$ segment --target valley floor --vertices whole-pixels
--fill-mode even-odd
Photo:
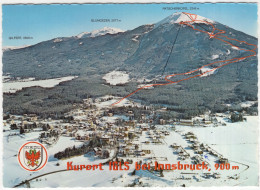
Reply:
[[[36,129],[32,132],[19,135],[14,135],[20,130],[9,130],[7,125],[3,137],[4,150],[3,159],[3,181],[5,187],[12,187],[19,184],[23,181],[54,171],[66,170],[67,162],[73,162],[73,164],[94,164],[103,163],[111,159],[116,156],[120,159],[131,159],[133,163],[138,162],[154,164],[155,160],[161,164],[175,164],[179,161],[183,164],[189,164],[194,163],[194,157],[199,157],[208,163],[209,171],[201,170],[177,170],[163,171],[163,176],[154,171],[136,170],[134,175],[134,164],[130,164],[130,169],[125,171],[110,171],[108,165],[104,165],[103,171],[98,170],[90,171],[63,171],[39,177],[28,182],[30,187],[80,187],[145,186],[198,186],[258,186],[258,116],[246,116],[247,121],[234,123],[228,122],[225,118],[217,117],[218,121],[226,124],[226,126],[219,126],[215,127],[212,125],[205,127],[195,127],[169,124],[161,125],[155,125],[155,130],[150,129],[142,132],[133,139],[132,144],[138,145],[140,150],[151,150],[146,155],[120,155],[118,151],[115,147],[110,147],[110,154],[109,158],[103,159],[96,156],[94,152],[89,152],[83,155],[59,160],[54,158],[54,154],[67,148],[73,146],[78,147],[84,144],[84,141],[79,141],[72,137],[61,135],[56,143],[46,146],[49,156],[48,162],[42,170],[35,172],[29,172],[20,167],[17,160],[17,154],[21,145],[29,141],[38,141],[41,129]],[[218,156],[212,155],[209,151],[205,151],[200,155],[191,147],[192,143],[186,138],[188,133],[192,133],[197,138],[198,142],[208,146],[218,154],[228,159],[231,169],[229,170],[216,170],[215,166],[218,162]],[[182,147],[185,152],[189,154],[188,158],[181,160],[179,150],[172,147],[175,144]],[[151,136],[159,131],[166,133],[160,139],[160,143],[155,144]],[[102,117],[102,121],[114,123],[117,118],[122,117],[115,115],[112,117]],[[101,111],[107,104],[97,103]],[[136,123],[140,128],[145,127],[147,123]],[[240,168],[232,170],[232,166],[237,166]],[[219,178],[213,178],[215,174],[219,175]],[[19,187],[29,187],[24,184]],[[119,144],[119,151],[122,144]],[[59,166],[55,165],[59,162]]]

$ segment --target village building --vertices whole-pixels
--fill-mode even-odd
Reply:
[[[194,125],[193,120],[180,119],[179,125],[192,126]]]
[[[221,157],[218,161],[220,162],[218,163],[224,164],[228,163],[228,159],[226,158]]]

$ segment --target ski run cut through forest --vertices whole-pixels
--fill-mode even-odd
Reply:
[[[197,19],[198,15],[194,14],[188,13],[183,12],[183,14],[187,16],[190,20],[182,19],[179,23],[181,28],[182,25],[186,25],[192,28],[193,30],[208,34],[210,39],[214,38],[230,45],[234,48],[245,51],[252,52],[252,54],[247,56],[234,58],[226,60],[217,61],[204,65],[201,67],[191,71],[183,73],[174,74],[168,75],[164,78],[167,83],[162,83],[147,85],[141,87],[111,105],[113,106],[117,104],[134,94],[143,89],[156,86],[162,86],[176,83],[205,75],[207,73],[211,73],[215,71],[215,70],[225,66],[231,63],[234,63],[248,58],[254,56],[256,56],[256,52],[257,46],[253,44],[250,44],[245,41],[241,41],[237,39],[233,39],[221,34],[227,33],[223,30],[221,30],[217,28],[208,20],[201,20]],[[193,26],[192,23],[204,23],[209,25],[212,27],[212,31],[210,32],[203,30],[198,29]],[[236,41],[240,43],[243,43],[250,46],[254,46],[254,48],[249,50],[241,48],[227,41],[227,40]],[[180,75],[189,75],[196,72],[200,73],[199,74],[178,80],[179,81],[173,81],[168,78],[171,78]],[[208,69],[204,72],[198,72],[200,71],[204,68],[211,65],[217,64],[220,63],[224,63],[212,69]],[[224,38],[228,39],[226,40],[222,39]],[[172,48],[173,50],[173,45]]]

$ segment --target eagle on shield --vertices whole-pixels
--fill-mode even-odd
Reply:
[[[37,147],[37,149],[35,146],[34,148],[27,150],[24,151],[25,157],[25,163],[27,166],[28,167],[32,169],[33,170],[37,169],[41,164],[42,160],[42,149]]]

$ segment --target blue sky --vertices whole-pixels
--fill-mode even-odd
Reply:
[[[133,29],[141,25],[155,23],[172,14],[177,11],[171,10],[163,10],[162,7],[196,7],[200,10],[188,11],[184,11],[187,12],[194,13],[229,26],[233,28],[244,32],[253,36],[257,36],[257,4],[241,3],[234,3],[230,4],[226,3],[210,4],[190,4],[184,3],[186,4],[89,4],[79,5],[75,4],[71,5],[2,5],[3,21],[3,46],[13,46],[28,45],[58,37],[66,37],[76,35],[85,31],[90,31],[102,28],[106,26],[119,28],[125,30]],[[95,23],[91,22],[91,19],[120,19],[122,22],[104,23]],[[26,36],[33,37],[33,39],[8,39],[13,36]]]

